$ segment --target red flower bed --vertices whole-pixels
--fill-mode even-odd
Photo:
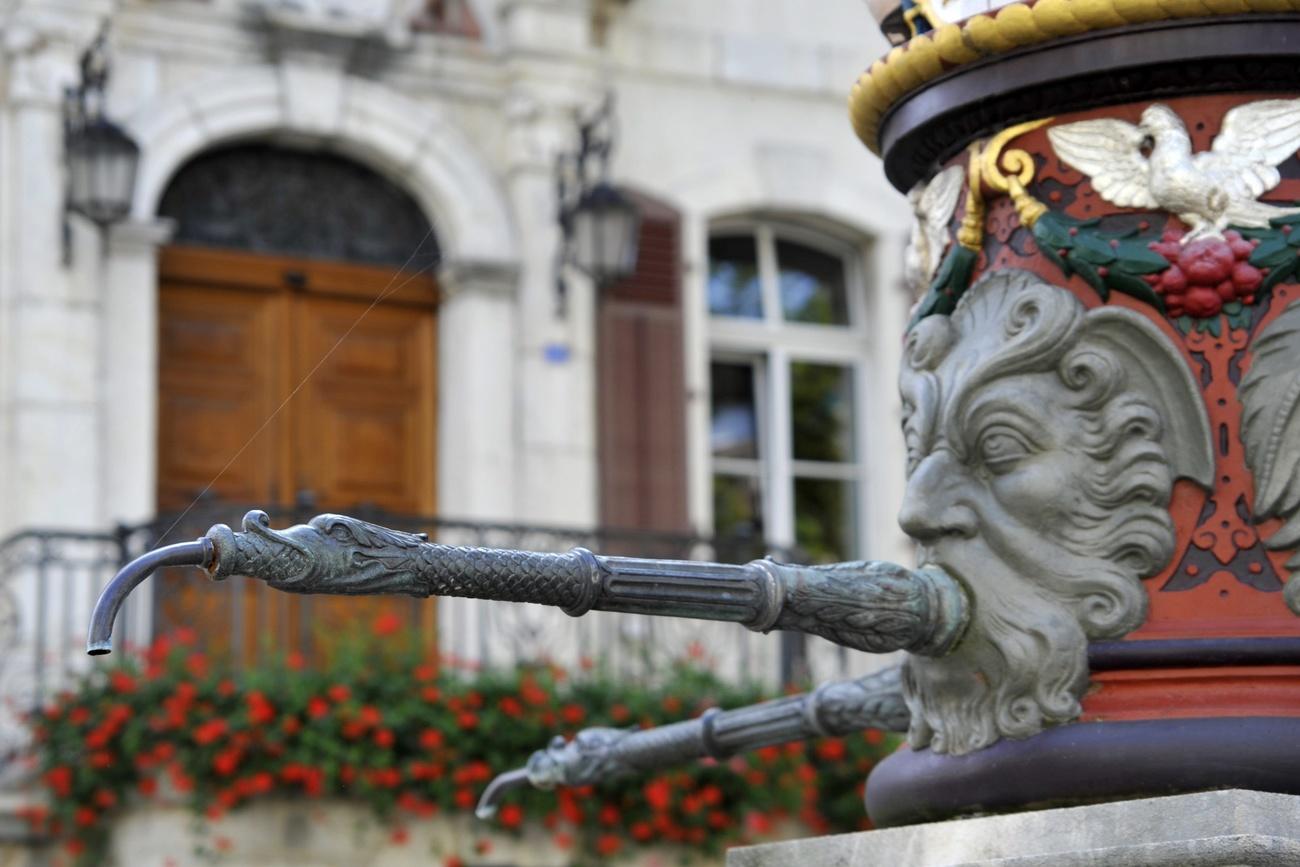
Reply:
[[[293,654],[281,664],[233,676],[195,649],[193,634],[161,640],[141,658],[96,674],[33,719],[42,780],[50,796],[51,809],[28,811],[32,826],[63,839],[67,852],[81,864],[100,864],[111,815],[125,804],[153,798],[165,788],[188,797],[197,812],[212,818],[266,796],[357,799],[394,823],[393,840],[406,839],[405,824],[444,811],[471,811],[487,782],[499,772],[520,766],[556,732],[568,735],[587,725],[658,725],[702,712],[710,706],[733,707],[770,697],[751,687],[726,685],[709,673],[682,663],[654,688],[603,675],[598,669],[573,679],[543,665],[511,671],[457,672],[426,658],[385,623],[383,647],[356,645],[318,668],[308,669]],[[701,762],[649,777],[622,780],[595,788],[520,793],[499,811],[497,825],[511,832],[532,820],[552,829],[556,845],[573,851],[575,860],[601,859],[643,844],[677,843],[714,850],[766,833],[777,821],[801,821],[814,833],[865,828],[861,782],[876,760],[893,748],[893,739],[870,731],[861,736],[767,749],[723,763]]]

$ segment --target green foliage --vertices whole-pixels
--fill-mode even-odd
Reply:
[[[1250,257],[1251,264],[1262,269],[1268,269],[1260,293],[1265,293],[1279,283],[1293,281],[1300,263],[1300,231],[1294,231],[1300,224],[1300,215],[1288,215],[1272,220],[1269,229],[1241,231],[1244,236],[1260,241]]]
[[[142,657],[96,673],[33,719],[40,777],[49,793],[51,807],[27,814],[32,826],[61,838],[81,864],[101,864],[111,815],[125,803],[156,797],[160,789],[178,793],[211,819],[263,797],[349,798],[368,804],[378,816],[396,821],[470,809],[495,774],[520,766],[556,733],[570,735],[589,725],[652,726],[697,715],[710,707],[734,707],[770,698],[753,686],[731,686],[700,667],[679,662],[659,686],[643,686],[593,670],[573,678],[545,665],[506,671],[460,671],[427,657],[391,623],[376,622],[375,634],[343,648],[320,666],[308,668],[298,655],[236,676],[222,670],[193,646],[193,634],[160,640]],[[862,783],[868,769],[895,744],[878,731],[856,736],[764,750],[723,763],[699,762],[652,777],[620,780],[592,789],[520,792],[498,812],[498,825],[513,831],[529,820],[544,823],[573,848],[575,863],[604,858],[626,847],[670,841],[712,851],[761,833],[778,820],[798,820],[815,832],[863,828]]]
[[[1169,261],[1148,247],[1153,237],[1137,230],[1113,234],[1104,234],[1097,229],[1099,220],[1078,221],[1063,215],[1049,212],[1040,217],[1033,227],[1033,234],[1042,255],[1057,265],[1067,277],[1078,273],[1105,301],[1113,291],[1132,296],[1162,312],[1165,304],[1142,276],[1161,272],[1169,267]]]
[[[961,296],[970,285],[974,267],[978,258],[978,252],[967,248],[958,243],[954,243],[938,269],[927,293],[914,313],[909,329],[922,319],[933,314],[946,315],[952,312]]]

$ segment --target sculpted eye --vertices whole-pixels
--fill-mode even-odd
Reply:
[[[1004,425],[994,425],[983,432],[977,445],[981,461],[992,471],[999,474],[1007,472],[1014,468],[1019,461],[1033,453],[1034,449],[1032,443],[1019,432]]]

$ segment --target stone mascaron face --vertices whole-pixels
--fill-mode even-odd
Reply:
[[[1088,311],[1074,295],[1027,272],[1003,269],[972,285],[951,315],[931,315],[915,325],[907,341],[901,380],[909,479],[899,524],[921,547],[921,562],[937,564],[966,584],[975,602],[970,630],[954,652],[942,658],[908,658],[903,688],[912,713],[911,746],[960,755],[1004,738],[1021,738],[1079,715],[1079,698],[1088,686],[1087,641],[1122,636],[1144,622],[1148,600],[1140,580],[1161,571],[1173,555],[1176,536],[1168,508],[1174,478],[1184,476],[1208,487],[1214,467],[1209,425],[1199,391],[1178,351],[1161,331],[1138,313],[1110,305]]]

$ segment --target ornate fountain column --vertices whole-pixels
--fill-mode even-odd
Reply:
[[[1051,0],[1006,4],[976,15],[973,3],[908,2],[884,21],[909,36],[863,75],[850,98],[854,128],[918,212],[907,268],[919,297],[906,344],[904,379],[911,480],[900,520],[931,559],[970,586],[975,603],[974,638],[984,609],[986,642],[967,640],[952,659],[908,662],[913,745],[882,763],[869,779],[868,807],[878,825],[902,824],[974,813],[1229,788],[1300,794],[1300,500],[1300,15],[1296,0]]]

